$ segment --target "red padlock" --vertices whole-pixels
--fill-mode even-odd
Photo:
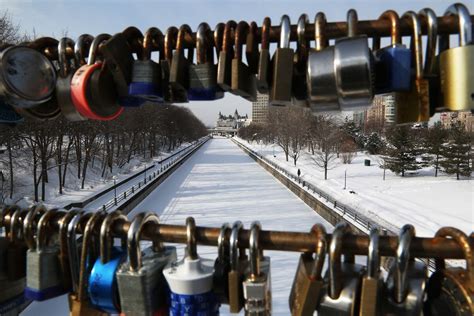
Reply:
[[[106,121],[115,119],[123,112],[123,108],[117,102],[118,99],[116,89],[112,80],[108,80],[111,75],[106,63],[100,61],[96,62],[96,58],[99,46],[103,42],[108,40],[111,36],[108,34],[101,34],[94,38],[90,48],[88,61],[87,65],[81,66],[74,75],[71,81],[71,98],[78,112],[82,115],[90,119]],[[91,93],[91,85],[100,85],[102,89],[95,89],[96,93]]]

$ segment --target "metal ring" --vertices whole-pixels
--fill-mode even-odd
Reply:
[[[380,270],[380,265],[379,242],[379,230],[377,227],[373,227],[370,232],[369,241],[367,260],[367,276],[370,278],[376,278]]]
[[[78,226],[80,222],[83,217],[84,211],[80,210],[72,219],[68,225],[67,231],[68,253],[70,265],[71,277],[74,292],[77,293],[78,289],[79,281],[79,266],[80,262],[77,244],[76,234]]]
[[[298,20],[297,25],[297,42],[298,64],[301,64],[299,65],[306,63],[308,54],[309,41],[308,40],[307,41],[305,36],[306,32],[306,25],[309,23],[309,19],[307,14],[301,14]]]
[[[325,14],[322,12],[318,12],[315,16],[314,20],[315,30],[314,37],[315,35],[315,47],[316,51],[319,51],[326,47],[327,47],[327,39],[325,35],[325,30],[327,21],[326,18]]]
[[[200,23],[196,32],[196,60],[197,64],[204,64],[208,62],[209,52],[210,50],[212,53],[212,48],[210,45],[211,41],[210,40],[210,34],[211,30],[209,25],[205,22]]]
[[[217,241],[218,258],[223,261],[226,257],[226,252],[225,254],[226,247],[229,248],[230,244],[228,239],[226,238],[227,236],[227,231],[231,229],[230,224],[228,223],[224,223],[221,227],[219,235]]]
[[[140,242],[142,234],[147,223],[153,223],[159,226],[159,217],[154,213],[139,213],[133,220],[128,231],[128,242],[127,244],[128,256],[130,264],[130,271],[135,272],[142,268],[142,256],[140,246]],[[154,246],[154,251],[163,251],[164,247],[162,243],[155,240],[153,240]]]
[[[43,214],[39,220],[37,226],[36,247],[37,251],[41,251],[45,244],[48,238],[51,238],[51,234],[50,234],[44,231],[49,228],[50,228],[49,222],[55,215],[61,213],[54,209],[50,209]]]
[[[448,7],[443,16],[450,15],[454,15],[458,16],[459,26],[459,46],[465,46],[471,44],[472,40],[472,24],[469,10],[467,8],[464,4],[460,3],[455,3]]]
[[[408,224],[402,227],[400,232],[399,239],[399,244],[397,248],[396,266],[395,281],[394,285],[395,287],[395,300],[397,303],[401,303],[405,300],[407,292],[407,272],[410,259],[410,253],[409,249],[411,241],[415,236],[415,229],[412,225]]]
[[[88,61],[87,65],[91,65],[95,64],[97,55],[99,49],[99,45],[106,41],[107,41],[111,38],[110,34],[103,33],[98,35],[97,35],[92,42],[89,51]]]
[[[230,257],[231,269],[235,271],[238,270],[238,257],[239,245],[238,236],[241,229],[243,229],[243,225],[241,221],[235,221],[233,225],[229,241],[230,245]]]
[[[411,38],[411,47],[415,47],[412,50],[412,54],[414,54],[416,78],[420,80],[423,76],[423,62],[422,39],[422,35],[421,24],[417,15],[414,11],[408,11],[403,14],[402,19],[407,18],[411,21],[413,32]]]
[[[270,42],[269,41],[271,26],[271,20],[269,17],[265,17],[262,24],[261,35],[261,49],[269,49]]]
[[[87,34],[83,34],[81,35],[80,35],[76,42],[74,46],[75,60],[76,64],[76,68],[86,64],[85,56],[88,55],[87,52],[89,50],[94,38],[92,35]]]
[[[250,271],[252,279],[258,278],[260,275],[260,262],[261,256],[259,242],[259,235],[261,228],[261,224],[257,221],[253,221],[250,228],[249,245],[250,267]]]
[[[341,274],[342,274],[341,261],[342,239],[345,234],[350,233],[351,230],[348,224],[344,222],[340,222],[335,226],[330,243],[329,250],[329,296],[333,299],[337,299],[340,295],[342,289],[342,285]]]
[[[354,9],[350,9],[347,13],[347,36],[350,37],[355,37],[358,33],[358,18],[357,11]]]
[[[315,258],[313,267],[309,276],[311,280],[318,280],[323,279],[321,275],[325,260],[326,254],[327,241],[326,236],[326,230],[322,224],[316,224],[312,226],[311,231],[313,233],[316,235],[317,240],[315,248]]]
[[[427,23],[427,40],[425,58],[424,67],[423,71],[424,75],[431,75],[433,68],[435,64],[435,60],[436,48],[438,36],[438,26],[436,13],[432,9],[428,8],[424,8],[418,12],[418,15],[425,18]]]
[[[399,29],[400,31],[399,25],[400,27],[400,19],[397,12],[393,10],[387,10],[380,15],[379,20],[389,20],[391,23],[391,45],[393,46],[401,43],[401,37]]]
[[[111,258],[111,253],[113,245],[112,230],[114,224],[116,220],[121,220],[126,223],[127,217],[118,210],[115,210],[107,215],[103,221],[100,227],[100,259],[103,264],[107,263]]]
[[[289,48],[290,46],[290,42],[291,26],[290,19],[288,15],[284,15],[281,17],[280,32],[280,38],[279,47],[282,48]]]
[[[37,205],[39,206],[35,206],[31,207],[29,211],[25,217],[23,221],[23,231],[25,243],[26,243],[29,249],[34,249],[36,248],[36,244],[34,236],[34,230],[38,227],[35,227],[36,216],[39,214],[41,215],[45,213],[47,210],[43,205]]]
[[[197,251],[196,238],[196,226],[195,221],[193,217],[188,217],[186,220],[186,224],[187,246],[187,257],[192,260],[194,260],[198,259]]]
[[[157,48],[160,52],[160,59],[164,59],[164,53],[163,49],[164,45],[164,37],[162,31],[155,27],[150,27],[146,32],[143,38],[142,60],[151,60],[152,51],[153,47]]]
[[[13,215],[11,215],[10,224],[10,231],[9,238],[11,242],[14,242],[17,238],[18,237],[17,230],[18,227],[21,219],[20,217],[22,212],[20,208],[19,207],[15,205],[10,208],[10,209],[13,213]]]
[[[249,31],[249,27],[248,23],[244,21],[240,21],[237,26],[235,34],[234,54],[234,58],[238,60],[242,61],[242,55],[243,45],[244,45]]]
[[[67,37],[63,37],[59,42],[58,47],[58,51],[59,75],[64,78],[68,75],[71,70],[70,64],[69,63],[67,57],[66,51],[68,46],[72,48],[74,48],[75,44],[73,40]]]
[[[171,63],[173,50],[176,46],[178,32],[179,32],[177,28],[173,26],[172,26],[167,29],[164,41],[164,57],[159,56],[162,60],[166,60]]]

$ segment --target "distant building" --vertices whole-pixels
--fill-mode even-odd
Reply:
[[[474,118],[473,114],[469,111],[465,111],[463,112],[444,112],[440,114],[440,118],[442,126],[445,128],[450,128],[452,124],[458,123],[462,123],[467,131],[469,132],[473,132],[474,130]]]
[[[363,111],[354,112],[353,117],[353,121],[364,130],[372,128],[375,129],[383,129],[390,125],[395,123],[396,113],[395,98],[393,94],[384,94],[375,96],[371,107]]]
[[[268,102],[269,104],[269,98],[268,94],[263,94],[257,93],[257,99],[256,101],[252,103],[252,122],[255,123],[259,124],[266,123],[268,114],[269,107]]]
[[[227,115],[229,116],[223,115],[220,111],[219,114],[218,119],[216,122],[216,129],[222,128],[226,128],[237,129],[243,126],[244,126],[248,125],[249,119],[247,113],[243,116],[240,115],[236,109],[233,115]]]

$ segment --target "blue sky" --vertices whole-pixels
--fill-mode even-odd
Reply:
[[[155,26],[164,31],[171,25],[179,26],[184,23],[189,24],[194,31],[201,21],[207,21],[212,28],[219,22],[224,22],[230,19],[251,21],[255,21],[260,25],[265,16],[270,16],[273,25],[279,23],[281,15],[288,14],[294,25],[301,13],[307,13],[312,20],[317,11],[324,11],[329,21],[343,21],[348,9],[353,8],[358,11],[359,19],[375,19],[385,10],[394,8],[400,15],[409,10],[417,11],[425,7],[431,7],[440,16],[451,2],[444,0],[407,0],[387,1],[363,0],[301,1],[265,0],[255,1],[205,0],[197,1],[183,0],[165,1],[137,0],[133,1],[117,0],[61,0],[0,0],[2,10],[8,10],[15,22],[20,24],[22,31],[29,33],[35,31],[38,36],[48,36],[59,37],[65,32],[75,40],[82,32],[94,35],[105,32],[113,34],[131,25],[137,26],[144,32],[149,26]],[[240,112],[251,114],[251,103],[228,94],[224,99],[212,102],[196,102],[186,105],[207,124],[213,124],[219,111],[231,114],[236,107]],[[474,1],[462,1],[470,10],[474,13]]]

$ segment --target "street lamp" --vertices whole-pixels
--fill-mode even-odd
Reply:
[[[116,182],[116,178],[118,178],[114,175],[112,178],[114,182],[114,204],[117,205],[117,195]]]
[[[346,185],[347,173],[347,169],[345,170],[344,181],[344,189],[343,187],[344,191],[346,189]]]
[[[146,164],[145,162],[144,176],[144,184],[146,184]]]

